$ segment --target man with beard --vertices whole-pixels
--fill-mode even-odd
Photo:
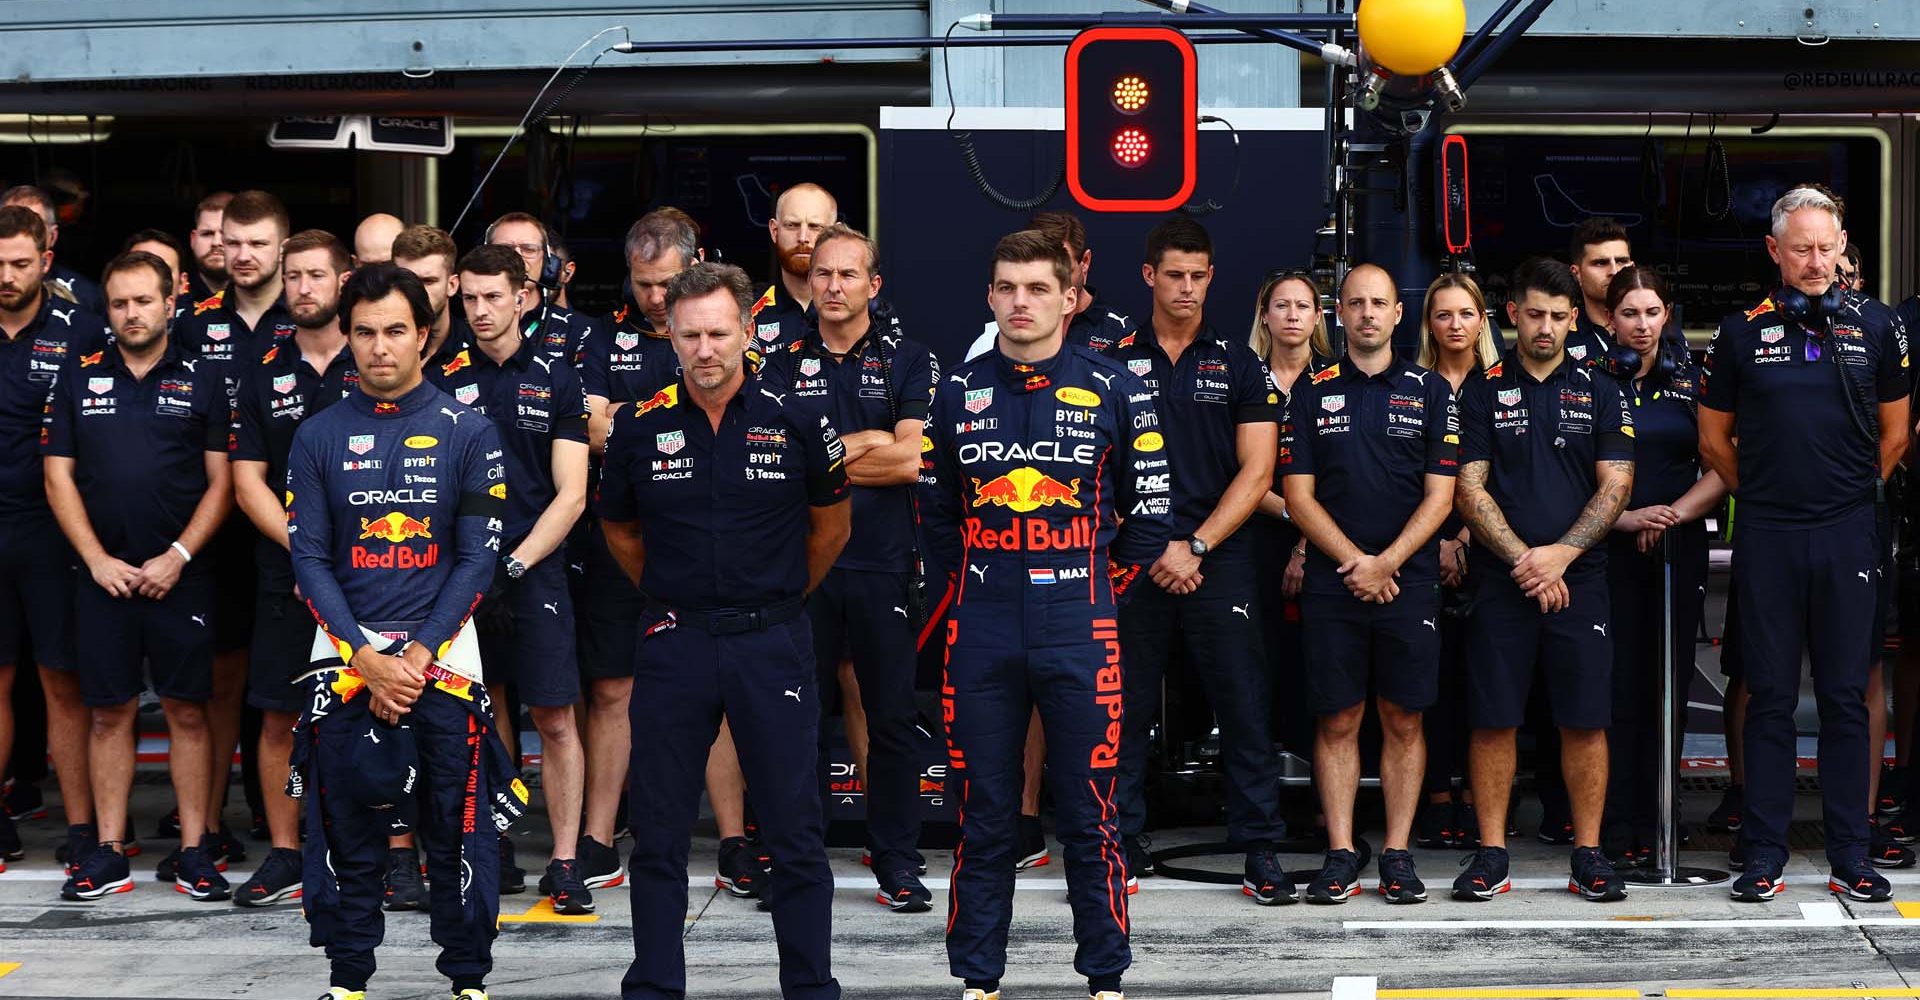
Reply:
[[[287,293],[296,331],[253,364],[231,374],[237,385],[233,437],[230,448],[237,505],[260,534],[255,551],[258,573],[247,702],[264,715],[258,744],[264,810],[273,845],[260,866],[234,896],[237,906],[261,906],[300,895],[302,887],[298,802],[284,795],[295,724],[310,695],[294,681],[307,672],[312,638],[311,618],[295,590],[283,495],[294,432],[303,420],[354,392],[360,379],[336,315],[348,260],[344,247],[329,233],[311,229],[288,238],[284,253]]]
[[[291,231],[287,211],[278,198],[266,191],[248,190],[234,196],[223,211],[221,221],[221,242],[230,283],[216,303],[203,310],[198,302],[176,332],[183,346],[204,359],[222,363],[259,356],[276,340],[291,334],[296,327],[283,302],[282,245]]]
[[[62,529],[89,574],[75,589],[76,649],[83,698],[92,711],[89,756],[99,841],[62,888],[62,898],[79,902],[131,890],[133,882],[124,852],[134,765],[134,727],[140,695],[150,682],[166,714],[170,747],[169,772],[179,807],[181,846],[170,878],[177,890],[201,901],[225,900],[230,890],[203,846],[213,781],[225,779],[226,768],[215,766],[206,706],[213,692],[211,616],[214,598],[210,560],[192,565],[230,509],[232,494],[226,451],[230,409],[224,381],[216,366],[194,358],[168,336],[174,276],[150,253],[117,256],[105,270],[114,344],[82,356],[55,388],[43,436],[47,496]]]
[[[831,194],[815,183],[799,183],[785,189],[775,201],[773,217],[767,223],[778,266],[777,280],[769,286],[752,308],[754,348],[767,353],[802,339],[811,326],[812,296],[809,281],[812,247],[819,234],[839,219],[837,203]]]
[[[43,483],[43,463],[37,447],[47,404],[59,376],[84,355],[101,350],[103,319],[49,295],[44,288],[45,269],[50,262],[43,219],[26,208],[0,208],[0,770],[4,770],[14,746],[13,685],[17,655],[30,639],[46,704],[46,744],[54,763],[68,824],[68,844],[61,859],[70,863],[97,843],[87,761],[88,710],[81,696],[73,643],[72,597],[76,580],[74,553],[56,528]],[[0,809],[0,864],[22,857],[21,844],[6,809]],[[21,758],[41,753],[39,746],[21,745]]]
[[[468,344],[468,333],[463,310],[450,308],[458,292],[459,280],[456,272],[457,246],[446,231],[431,226],[415,225],[402,230],[392,243],[393,263],[415,274],[426,289],[433,311],[433,321],[426,349],[425,372],[444,367]]]
[[[559,285],[562,263],[551,247],[547,226],[533,215],[522,212],[510,212],[498,218],[488,229],[484,242],[510,246],[521,258],[526,271],[530,297],[522,316],[522,335],[528,339],[537,341],[548,357],[569,365],[578,365],[583,346],[591,337],[592,323],[588,318],[563,308],[553,300]]]
[[[228,287],[229,281],[224,246],[221,240],[222,215],[234,196],[231,192],[220,191],[206,196],[196,205],[193,223],[188,242],[195,264],[187,273],[189,301],[197,307],[204,303],[208,309],[217,304],[217,297]]]
[[[106,308],[100,285],[63,265],[56,263],[48,271],[47,282],[62,295],[82,306],[95,315],[104,315]],[[30,185],[18,185],[0,195],[0,205],[26,207],[40,214],[47,229],[49,251],[57,246],[60,228],[56,209],[52,198],[44,189]]]

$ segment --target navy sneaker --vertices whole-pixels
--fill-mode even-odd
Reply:
[[[1613,865],[1598,847],[1579,847],[1573,851],[1571,861],[1571,873],[1568,885],[1569,892],[1578,894],[1591,901],[1604,902],[1618,901],[1625,898],[1624,884],[1618,877]]]
[[[48,814],[44,804],[44,796],[37,785],[10,780],[5,785],[3,796],[4,800],[4,815],[12,820],[21,822],[45,818]]]
[[[509,836],[503,832],[499,837],[499,891],[501,895],[519,894],[526,892],[526,871],[516,864],[514,845]]]
[[[1889,839],[1902,844],[1914,844],[1917,839],[1906,817],[1902,816],[1886,818],[1880,825]]]
[[[416,849],[390,848],[384,882],[383,909],[394,912],[423,910],[428,903],[422,879],[420,858]]]
[[[751,843],[744,836],[722,839],[719,850],[717,875],[715,881],[716,886],[739,898],[754,898],[758,896],[763,872]]]
[[[540,882],[540,891],[551,899],[554,912],[563,915],[584,915],[592,913],[595,907],[591,892],[584,883],[577,859],[551,860]]]
[[[1496,895],[1510,891],[1509,856],[1505,848],[1483,847],[1461,861],[1464,869],[1456,879],[1452,888],[1453,899],[1463,901],[1489,901]]]
[[[626,873],[620,853],[613,846],[602,844],[583,834],[577,845],[577,857],[582,882],[588,890],[618,887],[625,883]]]
[[[195,901],[224,901],[231,897],[231,887],[202,846],[181,850],[174,884],[177,891],[187,895]]]
[[[1829,876],[1828,889],[1837,894],[1841,894],[1852,900],[1866,902],[1884,902],[1891,898],[1891,883],[1868,865],[1858,864],[1842,870],[1836,870]]]
[[[290,899],[301,899],[303,892],[303,860],[300,852],[288,849],[272,848],[252,876],[238,889],[233,898],[235,905],[245,907],[259,907]]]
[[[179,868],[183,855],[182,849],[177,848],[156,865],[156,880],[164,882],[177,881],[179,876]],[[196,848],[203,852],[217,872],[225,872],[228,866],[224,854],[216,849],[216,835],[209,833],[204,835]]]
[[[1381,854],[1377,867],[1379,875],[1378,893],[1391,904],[1411,904],[1423,902],[1428,898],[1426,888],[1417,875],[1412,855],[1405,850],[1389,849]]]
[[[1730,784],[1719,803],[1710,811],[1706,820],[1706,827],[1710,832],[1721,833],[1733,833],[1741,830],[1744,805],[1743,786]]]
[[[1477,811],[1471,802],[1461,801],[1454,804],[1451,828],[1447,846],[1453,847],[1478,848],[1480,844],[1480,829]]]
[[[1022,814],[1018,819],[1017,824],[1019,857],[1015,865],[1016,872],[1047,865],[1050,861],[1050,849],[1041,825],[1040,817]]]
[[[931,909],[931,893],[912,871],[900,870],[879,877],[879,886],[875,901],[888,907],[895,912],[912,913],[925,912]]]
[[[1870,843],[1866,858],[1873,866],[1884,868],[1904,868],[1914,866],[1916,862],[1915,851],[1891,838],[1882,822],[1873,819],[1870,826]]]
[[[77,871],[67,879],[61,890],[62,898],[71,901],[93,901],[108,895],[129,892],[135,887],[127,859],[105,844],[98,844],[86,854]]]
[[[230,828],[223,822],[217,832],[209,832],[201,845],[206,849],[209,855],[222,863],[221,870],[226,871],[226,865],[241,863],[247,860],[247,850],[243,841],[234,835]]]
[[[76,873],[98,842],[98,828],[93,824],[78,824],[67,827],[66,842],[55,850],[56,860],[64,866],[65,874],[70,876]]]
[[[1448,847],[1452,834],[1450,823],[1455,807],[1451,801],[1433,802],[1429,801],[1422,806],[1416,823],[1415,842],[1418,847],[1429,849]]]
[[[1298,901],[1293,884],[1271,849],[1259,849],[1246,853],[1242,887],[1243,893],[1252,899],[1256,904],[1265,906],[1288,905]]]
[[[0,810],[0,871],[5,871],[5,862],[22,860],[25,856],[24,847],[12,819],[7,816],[4,810]]]
[[[1133,836],[1123,836],[1123,842],[1126,853],[1127,869],[1127,891],[1129,895],[1138,893],[1138,878],[1155,875],[1155,867],[1151,849],[1151,839],[1143,835]]]
[[[1323,904],[1341,904],[1360,892],[1359,865],[1358,855],[1352,850],[1341,849],[1326,851],[1322,869],[1309,883],[1305,891],[1305,900],[1310,903]]]
[[[1743,902],[1764,902],[1774,899],[1785,886],[1782,861],[1759,854],[1749,855],[1743,843],[1734,848],[1741,855],[1741,876],[1735,880],[1730,889],[1730,896],[1733,900]]]
[[[1909,793],[1911,778],[1910,768],[1905,766],[1894,766],[1883,770],[1876,804],[1878,812],[1885,815],[1898,815],[1904,812]]]

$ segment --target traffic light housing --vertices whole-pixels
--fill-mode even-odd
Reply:
[[[1065,96],[1068,186],[1077,202],[1091,211],[1158,212],[1177,208],[1189,201],[1197,180],[1197,58],[1190,40],[1171,28],[1110,26],[1091,28],[1078,34],[1067,50]]]

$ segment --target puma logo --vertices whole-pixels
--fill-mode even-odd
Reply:
[[[542,607],[557,616],[558,611],[556,602],[549,602],[547,603],[543,603]]]
[[[1437,631],[1437,627],[1434,620],[1422,620],[1421,623],[1430,629]]]
[[[801,701],[799,689],[789,689],[783,691],[784,696],[789,697],[796,701],[797,703]]]
[[[1238,614],[1245,619],[1251,620],[1248,611],[1248,606],[1242,605],[1240,606],[1232,606],[1231,611]]]
[[[374,743],[378,745],[381,741],[376,732],[371,728],[365,731],[366,737]]]
[[[1424,371],[1408,371],[1406,374],[1415,380],[1417,384],[1424,386],[1424,378],[1428,373]]]
[[[1605,624],[1594,624],[1592,627],[1594,631],[1599,632],[1604,638],[1607,634],[1607,628]]]
[[[968,373],[964,375],[955,373],[949,376],[950,380],[960,383],[962,386],[970,389],[970,379],[973,373]]]
[[[1856,574],[1864,581],[1871,582],[1871,571],[1865,571],[1859,572]]]
[[[777,394],[763,388],[762,394],[773,400],[777,405],[784,406],[784,397],[785,393],[781,393]]]
[[[1105,374],[1097,372],[1090,372],[1092,377],[1101,381],[1102,385],[1111,391],[1113,375]]]
[[[970,563],[968,568],[984,585],[985,573],[984,568],[978,566]]]
[[[203,615],[191,615],[190,619],[197,624],[203,627],[207,624]]]
[[[51,314],[61,319],[64,324],[71,325],[73,315],[76,310],[70,309],[66,310],[54,309],[50,309]]]
[[[456,426],[461,415],[461,412],[446,407],[442,407],[440,412],[445,415],[449,416],[453,424]]]
[[[909,617],[907,610],[903,607],[894,605],[893,610],[898,613],[904,618]]]

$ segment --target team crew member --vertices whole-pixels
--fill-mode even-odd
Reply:
[[[1024,230],[1002,238],[995,247],[987,299],[1000,330],[996,351],[959,367],[936,393],[928,430],[931,461],[919,491],[932,578],[951,581],[942,700],[948,733],[950,774],[961,782],[961,834],[949,900],[948,951],[951,973],[965,982],[967,1000],[998,1000],[1011,915],[1025,733],[1036,705],[1047,734],[1047,774],[1052,783],[1074,920],[1075,966],[1097,1000],[1120,1000],[1121,977],[1129,964],[1126,861],[1116,823],[1123,701],[1117,604],[1147,583],[1140,578],[1165,549],[1172,528],[1165,445],[1146,385],[1113,360],[1064,343],[1064,328],[1075,303],[1070,260],[1059,239]]]
[[[388,213],[381,212],[368,215],[356,226],[353,237],[352,267],[356,269],[367,264],[388,262],[393,259],[393,245],[398,236],[406,229],[406,224],[399,218]]]
[[[191,306],[185,247],[172,234],[160,229],[149,228],[136,231],[128,236],[121,248],[121,252],[139,251],[150,253],[158,257],[172,269],[175,276],[176,309],[174,315],[175,321]]]
[[[1378,891],[1391,903],[1418,903],[1427,897],[1407,847],[1426,765],[1421,713],[1437,698],[1439,587],[1438,547],[1433,538],[1452,505],[1458,448],[1458,421],[1451,387],[1433,372],[1395,359],[1390,341],[1403,311],[1392,276],[1375,265],[1360,265],[1343,282],[1339,307],[1348,347],[1345,358],[1312,377],[1290,396],[1288,430],[1280,445],[1280,469],[1291,516],[1310,544],[1301,607],[1306,639],[1307,693],[1318,718],[1313,765],[1329,839],[1325,865],[1306,890],[1309,902],[1341,903],[1359,892],[1359,858],[1354,850],[1353,811],[1360,773],[1359,730],[1371,690],[1384,734],[1380,768],[1388,816]]]
[[[1277,902],[1290,889],[1271,847],[1286,835],[1279,811],[1280,762],[1270,738],[1271,679],[1266,664],[1252,545],[1238,530],[1272,486],[1278,438],[1279,399],[1264,363],[1242,344],[1219,337],[1204,320],[1203,309],[1214,270],[1211,238],[1198,223],[1180,217],[1157,226],[1148,236],[1142,274],[1154,298],[1152,321],[1116,343],[1108,354],[1145,382],[1155,397],[1158,425],[1138,427],[1164,437],[1172,464],[1172,538],[1151,563],[1149,586],[1139,587],[1120,616],[1129,712],[1120,751],[1119,826],[1127,844],[1130,876],[1152,874],[1151,858],[1139,841],[1147,819],[1144,784],[1148,735],[1159,711],[1162,677],[1176,644],[1184,640],[1191,665],[1200,673],[1219,725],[1227,784],[1228,839],[1247,852],[1243,889],[1259,903]]]
[[[426,288],[433,313],[433,323],[430,329],[423,372],[442,370],[469,346],[470,337],[462,310],[451,308],[458,293],[457,246],[446,232],[433,226],[415,225],[404,230],[393,241],[393,263],[415,274]],[[462,365],[471,363],[473,357],[469,353]]]
[[[1611,316],[1607,306],[1609,283],[1618,272],[1634,264],[1627,230],[1615,218],[1593,217],[1583,222],[1570,241],[1570,270],[1577,282],[1581,294],[1577,304],[1575,324],[1567,339],[1566,354],[1578,363],[1603,365],[1617,346],[1610,324]],[[1617,375],[1628,375],[1631,368],[1630,362]]]
[[[1131,321],[1103,306],[1096,308],[1094,302],[1096,293],[1087,283],[1093,258],[1084,225],[1078,217],[1068,212],[1046,211],[1031,216],[1024,228],[1060,236],[1074,264],[1073,284],[1078,294],[1078,304],[1068,324],[1067,343],[1104,352],[1133,329]],[[983,332],[968,348],[966,359],[971,360],[993,349],[998,333],[997,326],[990,321]]]
[[[1672,565],[1673,662],[1682,685],[1692,672],[1692,648],[1706,588],[1707,538],[1703,520],[1727,493],[1715,473],[1700,474],[1697,420],[1699,374],[1683,346],[1662,336],[1671,317],[1669,285],[1656,271],[1630,266],[1614,276],[1607,294],[1612,330],[1620,345],[1634,351],[1641,361],[1626,388],[1635,424],[1636,471],[1632,494],[1607,543],[1607,568],[1613,624],[1613,722],[1609,730],[1610,774],[1602,843],[1610,859],[1637,864],[1650,860],[1659,825],[1660,731],[1664,566]]]
[[[72,597],[76,582],[74,553],[58,530],[48,503],[39,448],[40,427],[58,378],[84,354],[99,350],[104,320],[47,294],[43,279],[50,262],[43,219],[25,208],[0,208],[0,662],[0,772],[14,747],[13,687],[17,657],[30,639],[46,701],[48,743],[59,780],[68,827],[67,859],[86,853],[97,841],[87,762],[88,709],[82,699],[73,647]],[[23,856],[21,842],[6,809],[0,809],[0,865]]]
[[[572,606],[563,558],[555,557],[585,505],[587,473],[586,411],[577,376],[570,365],[548,358],[538,343],[520,336],[519,315],[527,303],[524,267],[517,253],[493,243],[468,252],[459,264],[460,297],[473,337],[472,366],[447,376],[428,368],[428,380],[457,399],[475,397],[474,406],[493,422],[505,447],[505,473],[511,485],[493,588],[481,610],[480,644],[492,691],[505,701],[508,688],[527,706],[541,737],[545,797],[555,847],[540,886],[559,914],[590,914],[595,905],[575,863],[584,763],[573,707],[581,700]],[[511,840],[502,837],[502,873],[513,870]],[[510,723],[501,721],[501,732],[513,748]]]
[[[822,707],[830,710],[844,660],[850,659],[866,733],[849,712],[848,725],[863,786],[871,867],[881,889],[876,899],[899,912],[930,910],[931,895],[917,877],[925,862],[916,849],[920,828],[914,668],[918,625],[913,485],[919,478],[922,434],[938,374],[938,364],[926,348],[879,324],[868,308],[880,287],[877,245],[861,232],[837,223],[822,232],[812,247],[812,293],[819,329],[768,357],[760,375],[769,392],[789,393],[827,411],[842,437],[853,498],[853,538],[808,603]]]
[[[1435,703],[1422,717],[1427,752],[1426,801],[1417,823],[1416,843],[1422,847],[1478,847],[1479,830],[1470,781],[1455,799],[1454,778],[1467,776],[1469,727],[1466,722],[1465,612],[1469,604],[1467,547],[1472,537],[1456,511],[1450,511],[1438,534],[1441,592],[1439,692]],[[1463,273],[1446,273],[1429,284],[1423,304],[1422,347],[1418,364],[1445,379],[1457,398],[1467,381],[1477,379],[1501,358],[1498,343],[1479,284]]]
[[[278,198],[264,191],[250,190],[235,195],[221,214],[221,240],[230,284],[217,301],[196,303],[177,332],[183,344],[201,358],[221,363],[260,356],[271,343],[291,334],[296,327],[285,305],[281,260],[282,244],[291,232],[288,213]]]
[[[584,347],[579,371],[591,413],[592,438],[595,454],[602,453],[615,406],[645,400],[680,376],[679,363],[667,333],[666,290],[673,278],[698,259],[698,233],[691,219],[678,209],[662,208],[642,216],[628,231],[624,247],[628,270],[629,295],[620,308],[602,319],[596,328],[607,335],[593,337]]]
[[[768,220],[768,229],[777,264],[777,278],[753,305],[754,348],[768,353],[801,339],[814,324],[810,282],[812,248],[819,234],[838,220],[839,212],[836,199],[817,183],[799,183],[784,189],[775,201],[773,216]]]
[[[221,191],[207,195],[196,204],[188,245],[194,261],[187,275],[189,304],[197,304],[219,295],[229,286],[229,278],[221,232],[223,212],[234,196],[231,192]]]
[[[558,284],[562,264],[550,245],[548,228],[535,216],[522,212],[510,212],[497,219],[488,229],[484,242],[508,245],[521,257],[527,274],[531,298],[522,315],[522,336],[538,343],[549,358],[571,366],[578,364],[583,344],[591,339],[592,325],[588,317],[564,309],[552,300]]]
[[[1572,809],[1574,841],[1569,889],[1597,901],[1623,899],[1623,886],[1597,844],[1605,793],[1612,656],[1605,548],[1598,548],[1628,500],[1633,480],[1633,422],[1616,380],[1571,360],[1564,345],[1580,293],[1566,267],[1538,258],[1517,268],[1510,285],[1509,319],[1517,326],[1516,349],[1465,387],[1460,399],[1462,447],[1455,505],[1477,542],[1469,551],[1477,598],[1468,634],[1470,763],[1482,845],[1453,885],[1455,899],[1485,900],[1509,889],[1506,811],[1515,767],[1515,729],[1522,723],[1536,673],[1544,673]]]
[[[827,859],[816,767],[819,712],[804,601],[825,577],[851,532],[844,450],[827,415],[813,406],[768,390],[745,367],[753,291],[739,268],[701,263],[679,274],[668,288],[669,328],[686,375],[615,419],[599,495],[603,527],[611,552],[651,601],[631,698],[633,743],[631,813],[635,840],[631,860],[635,957],[621,984],[624,1000],[685,996],[686,976],[682,939],[687,911],[687,856],[704,766],[723,713],[732,720],[768,850],[780,874],[764,890],[779,947],[781,994],[790,1000],[833,1000],[842,994],[830,971],[833,877]]]
[[[1774,203],[1767,248],[1779,268],[1781,287],[1753,310],[1724,320],[1709,351],[1709,374],[1699,416],[1701,458],[1737,495],[1735,587],[1740,599],[1744,665],[1750,700],[1745,731],[1747,782],[1741,837],[1745,869],[1731,890],[1735,900],[1769,900],[1780,892],[1793,797],[1794,723],[1802,650],[1810,657],[1821,719],[1819,752],[1830,888],[1857,900],[1887,900],[1890,885],[1868,865],[1866,672],[1872,667],[1883,482],[1908,446],[1908,363],[1905,331],[1891,311],[1872,299],[1834,286],[1833,268],[1847,241],[1838,204],[1823,192],[1799,186]]]
[[[236,905],[259,906],[299,896],[303,887],[298,803],[284,794],[296,723],[311,694],[296,683],[308,670],[313,633],[311,619],[295,591],[283,497],[293,436],[300,423],[354,392],[360,379],[337,315],[349,255],[330,233],[311,229],[289,237],[284,251],[288,295],[297,327],[293,337],[269,348],[260,358],[229,375],[237,383],[230,451],[236,504],[260,534],[255,549],[258,584],[254,615],[255,629],[249,655],[248,704],[264,713],[258,743],[264,806],[273,846],[254,874],[235,894]]]
[[[451,980],[457,1000],[484,1000],[497,914],[498,852],[479,812],[493,806],[495,828],[526,798],[492,732],[490,703],[465,621],[492,579],[507,496],[499,436],[492,424],[423,381],[420,361],[433,313],[419,279],[390,263],[355,270],[341,293],[341,318],[360,379],[356,393],[303,421],[288,458],[287,523],[296,583],[319,622],[310,705],[295,736],[299,788],[319,797],[307,806],[304,903],[313,945],[324,948],[332,966],[328,1000],[362,1000],[383,934],[381,883],[391,813],[370,809],[368,783],[343,780],[364,758],[369,731],[391,740],[408,731],[417,747],[416,822],[431,874],[432,937],[442,947],[437,969]]]
[[[134,729],[144,661],[168,721],[170,775],[179,809],[182,848],[173,875],[176,888],[196,900],[225,900],[231,893],[203,842],[213,781],[226,779],[227,769],[214,766],[206,706],[212,694],[213,583],[208,562],[192,565],[230,509],[232,496],[226,452],[230,407],[220,369],[192,358],[168,335],[175,281],[163,262],[147,253],[116,256],[104,271],[115,343],[79,357],[56,386],[43,435],[46,493],[61,527],[89,574],[74,589],[74,619],[88,623],[74,636],[82,694],[92,711],[89,758],[99,841],[62,888],[63,899],[90,900],[133,888],[123,844],[128,838],[128,804],[134,769]]]
[[[60,296],[78,304],[94,315],[105,315],[106,309],[102,288],[98,283],[63,265],[56,263],[47,270],[46,281]],[[59,220],[52,198],[44,189],[30,185],[18,185],[0,194],[0,206],[15,206],[27,208],[40,214],[46,227],[48,251],[53,252],[57,245],[59,236]]]

